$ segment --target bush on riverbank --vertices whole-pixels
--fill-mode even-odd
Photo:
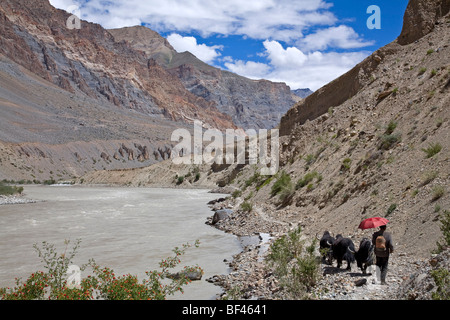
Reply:
[[[274,274],[278,277],[280,285],[284,289],[286,296],[290,299],[301,299],[305,298],[308,291],[315,286],[319,276],[319,264],[314,254],[317,241],[314,239],[311,244],[305,247],[305,241],[301,239],[301,227],[298,228],[277,239],[270,247],[270,253],[267,258],[268,266],[274,269]]]
[[[177,278],[172,277],[169,271],[181,263],[180,257],[192,245],[184,244],[181,249],[177,247],[172,250],[174,255],[162,260],[159,264],[160,270],[147,271],[145,279],[139,282],[137,276],[129,274],[117,277],[112,269],[107,267],[101,267],[92,259],[85,265],[80,268],[71,264],[81,241],[78,239],[72,250],[67,253],[67,246],[70,242],[66,240],[66,249],[63,254],[57,253],[54,245],[43,242],[42,248],[34,245],[44,265],[46,272],[40,271],[31,274],[24,282],[16,278],[16,288],[0,288],[0,295],[2,300],[91,300],[95,299],[112,300],[164,300],[167,296],[172,295],[178,291],[183,292],[183,287],[191,282],[186,275],[187,273],[180,272]],[[79,281],[75,281],[77,273],[67,274],[68,270],[81,272],[88,268],[92,268],[93,275],[82,279],[80,274]],[[203,272],[199,266],[185,267],[185,270]],[[194,244],[197,248],[199,244],[197,240]]]

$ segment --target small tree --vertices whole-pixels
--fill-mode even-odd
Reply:
[[[266,260],[269,267],[273,268],[275,274],[279,280],[281,286],[285,291],[288,297],[293,299],[304,298],[309,290],[314,287],[319,276],[319,265],[314,254],[317,240],[313,240],[311,244],[306,247],[306,252],[304,252],[304,240],[301,240],[301,227],[298,228],[277,239],[270,247],[270,253]]]
[[[113,270],[107,267],[101,267],[92,259],[80,269],[84,270],[88,267],[92,267],[93,275],[82,280],[78,287],[68,286],[66,273],[75,255],[81,240],[77,241],[70,253],[66,254],[68,242],[66,240],[66,251],[62,254],[58,254],[54,246],[43,241],[43,247],[34,246],[42,260],[47,272],[38,271],[32,274],[25,282],[21,283],[21,279],[16,279],[16,288],[0,288],[0,295],[3,300],[40,300],[44,299],[57,300],[89,300],[94,299],[117,300],[161,300],[179,291],[183,293],[183,287],[191,282],[187,275],[192,272],[203,272],[199,266],[185,267],[185,272],[180,272],[177,277],[173,277],[169,270],[176,267],[181,262],[180,258],[191,245],[186,243],[180,248],[176,247],[173,251],[174,255],[162,260],[159,264],[160,270],[146,271],[147,278],[139,282],[137,276],[128,274],[121,276],[116,276]],[[198,239],[195,243],[196,248],[199,244]]]
[[[290,175],[283,171],[281,175],[273,185],[271,189],[271,196],[279,195],[281,201],[283,202],[291,197],[295,191],[295,187],[291,180],[291,179]]]

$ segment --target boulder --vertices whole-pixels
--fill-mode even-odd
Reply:
[[[170,276],[168,277],[176,280],[179,279],[183,276],[184,276],[190,280],[192,281],[196,281],[201,280],[203,273],[200,271],[182,271],[172,274],[168,275]]]
[[[228,219],[230,215],[231,215],[233,211],[230,209],[220,209],[222,210],[217,210],[214,215],[212,220],[212,224],[214,225],[218,222],[222,220]]]

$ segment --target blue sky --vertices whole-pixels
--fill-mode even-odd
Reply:
[[[158,32],[169,41],[178,52],[189,51],[208,64],[254,79],[264,79],[287,83],[292,89],[303,88],[317,89],[346,72],[374,51],[394,40],[401,32],[403,16],[408,0],[358,0],[354,1],[336,0],[229,0],[225,1],[205,0],[49,0],[56,7],[70,12],[72,5],[77,5],[82,19],[101,24],[104,28],[118,28],[127,26],[144,25]],[[374,12],[366,13],[370,5],[376,5],[380,10],[381,29],[371,29],[367,28],[367,21]]]

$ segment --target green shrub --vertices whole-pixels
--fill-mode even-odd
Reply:
[[[291,183],[291,176],[284,171],[280,173],[282,174],[281,175],[273,185],[271,189],[271,196],[274,196],[280,193],[286,186],[287,185]]]
[[[423,148],[422,151],[424,151],[426,154],[426,158],[430,158],[437,154],[438,153],[442,150],[442,145],[438,143],[433,143],[435,144],[431,144],[428,148]]]
[[[379,145],[379,149],[388,150],[397,144],[401,141],[401,135],[399,134],[384,134],[383,136],[382,134],[381,140]]]
[[[293,195],[295,191],[295,188],[291,180],[291,179],[290,175],[283,171],[281,175],[273,185],[271,189],[271,196],[279,195],[281,201],[283,202],[285,201]]]
[[[438,268],[440,269],[432,270],[430,275],[434,278],[433,279],[437,286],[436,291],[432,292],[432,299],[435,300],[450,300],[450,272],[448,269],[444,268]]]
[[[245,201],[240,205],[241,209],[245,212],[251,212],[253,208],[253,205],[249,202]]]
[[[274,241],[270,248],[270,253],[266,260],[267,265],[274,270],[274,274],[279,280],[280,285],[285,291],[290,298],[295,299],[304,298],[307,291],[314,287],[319,277],[319,266],[318,261],[314,255],[317,240],[314,239],[310,245],[304,248],[304,240],[301,240],[301,226],[296,229],[291,231]]]
[[[395,211],[397,207],[397,204],[391,204],[387,211],[386,215],[385,216],[387,217]]]
[[[391,135],[395,130],[397,127],[397,122],[393,121],[390,121],[386,128],[385,134],[387,135]]]
[[[443,186],[439,185],[438,185],[434,187],[433,186],[432,193],[432,201],[436,201],[437,200],[443,196],[445,192],[445,188]]]
[[[51,185],[56,184],[56,179],[55,181],[52,177],[51,179],[45,180],[43,182],[44,185]]]
[[[237,198],[241,196],[242,195],[242,191],[240,190],[236,190],[232,193],[232,197],[235,198]]]
[[[313,154],[308,154],[308,155],[304,157],[304,159],[306,162],[307,166],[309,166],[315,162],[316,158]]]
[[[437,242],[437,249],[436,253],[438,253],[442,252],[445,247],[449,247],[450,245],[450,211],[446,210],[445,209],[441,215],[440,220],[441,225],[440,227],[443,237],[443,242]]]
[[[24,189],[23,187],[12,186],[4,185],[4,183],[2,182],[0,182],[0,195],[3,195],[8,196],[18,194],[22,194]]]
[[[420,186],[424,186],[428,184],[434,180],[438,175],[439,173],[436,171],[432,171],[430,172],[426,172],[424,175],[420,184]]]
[[[260,179],[260,177],[261,177],[259,172],[255,172],[254,175],[247,180],[245,181],[245,185],[246,187],[250,186],[255,183],[259,183]]]
[[[295,259],[300,256],[303,248],[303,241],[301,241],[301,227],[298,228],[282,236],[273,242],[273,243],[270,247],[270,253],[267,258],[267,261],[270,266],[275,268],[275,272],[278,277],[284,277],[288,275],[289,271],[288,263],[293,259]]]
[[[261,179],[258,183],[256,187],[257,192],[258,191],[262,188],[270,183],[274,177],[275,176],[266,176],[266,178],[265,179]]]
[[[295,190],[295,188],[292,182],[289,182],[282,190],[279,195],[279,197],[280,201],[284,203],[287,200],[294,194]]]
[[[177,183],[175,184],[179,185],[183,183],[184,182],[184,178],[186,177],[182,176],[179,176],[177,179]]]
[[[350,168],[352,160],[350,158],[346,158],[345,160],[344,158],[341,168],[341,170],[345,172],[346,171],[350,170]]]
[[[421,75],[423,74],[428,70],[424,67],[420,68],[420,69],[418,74]]]
[[[297,190],[306,186],[310,183],[316,178],[317,178],[317,180],[322,179],[322,176],[315,171],[308,173],[302,178],[298,180],[296,184],[296,188]]]

